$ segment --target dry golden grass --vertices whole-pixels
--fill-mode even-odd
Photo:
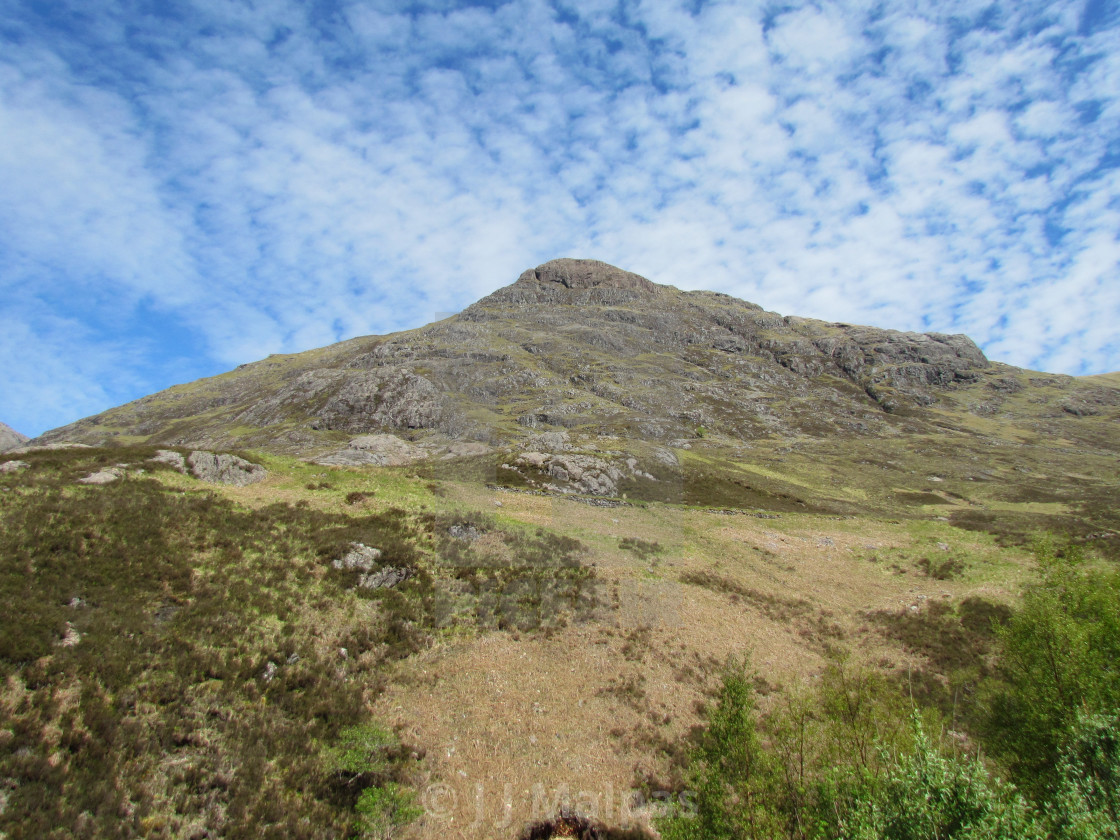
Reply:
[[[594,568],[603,604],[591,620],[549,632],[515,633],[500,631],[443,636],[434,646],[395,665],[384,693],[371,702],[371,716],[398,730],[403,740],[427,751],[417,785],[426,814],[404,836],[471,840],[510,835],[567,801],[583,813],[616,825],[643,820],[649,812],[631,807],[636,786],[669,780],[678,754],[728,656],[749,654],[763,686],[763,709],[822,671],[832,651],[843,650],[860,664],[890,671],[927,667],[920,656],[887,637],[869,617],[872,613],[918,614],[934,602],[955,604],[970,596],[1009,602],[1032,565],[1023,551],[997,548],[989,535],[958,530],[935,517],[964,502],[946,497],[946,506],[914,507],[927,518],[900,520],[793,514],[765,518],[653,503],[596,508],[568,498],[494,490],[475,484],[441,481],[438,495],[423,490],[423,482],[386,471],[317,471],[310,483],[305,473],[277,472],[259,485],[215,490],[253,508],[279,501],[335,512],[358,510],[344,501],[346,491],[360,488],[373,494],[360,502],[360,512],[373,513],[422,496],[431,513],[481,511],[508,528],[541,528],[578,539],[590,549],[581,561]],[[354,616],[354,604],[315,615],[322,655],[337,647],[356,619],[376,622],[375,608],[366,603],[367,616]],[[969,557],[960,576],[938,581],[922,571],[918,561]],[[508,544],[486,532],[473,545],[478,556],[500,565],[510,560]],[[643,554],[625,548],[625,540],[657,548]],[[320,480],[330,487],[309,489]]]
[[[373,715],[400,729],[403,739],[426,747],[426,817],[411,829],[415,837],[478,838],[508,836],[555,804],[564,790],[583,812],[617,824],[632,815],[618,811],[624,795],[643,779],[665,779],[672,770],[670,753],[699,720],[698,710],[727,656],[749,652],[763,682],[777,690],[801,684],[823,670],[829,645],[844,648],[863,664],[893,669],[921,664],[916,657],[875,630],[865,617],[869,612],[922,610],[936,599],[954,602],[971,595],[1006,601],[1029,566],[1025,556],[1009,551],[997,586],[976,575],[946,581],[929,579],[905,558],[942,551],[934,538],[951,539],[953,552],[991,552],[987,537],[930,523],[933,536],[915,532],[912,524],[794,515],[765,519],[656,505],[612,508],[589,507],[572,500],[494,491],[467,485],[448,485],[448,504],[489,511],[509,522],[545,527],[585,542],[607,601],[594,620],[549,634],[521,635],[497,632],[452,640],[400,664],[388,690],[374,705]],[[661,552],[645,560],[617,546],[626,537],[659,543]],[[706,572],[719,584],[715,588],[681,581]]]

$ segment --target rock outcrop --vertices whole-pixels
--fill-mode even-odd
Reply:
[[[351,543],[349,551],[343,556],[332,561],[332,567],[338,570],[369,572],[374,568],[382,553],[379,549],[367,546],[361,543]]]
[[[156,453],[150,460],[157,463],[162,463],[172,467],[180,473],[187,474],[188,470],[185,456],[178,452],[171,450],[164,450],[160,449]]]
[[[656,285],[644,277],[595,260],[561,258],[547,262],[536,268],[527,270],[519,277],[518,282],[558,283],[569,289],[581,290],[599,287],[605,287],[647,293],[655,293]]]
[[[247,486],[267,478],[267,470],[263,467],[236,456],[228,454],[217,454],[205,451],[193,451],[187,459],[192,475],[205,482],[239,486]]]
[[[408,567],[383,566],[377,569],[377,564],[383,554],[380,550],[360,543],[351,543],[349,551],[343,556],[332,561],[332,567],[337,570],[358,572],[357,587],[371,589],[392,588],[413,576],[414,570]]]
[[[599,496],[615,496],[618,489],[618,483],[627,475],[621,469],[606,460],[595,456],[561,453],[523,452],[510,464],[504,464],[503,467],[519,473],[533,485],[557,491]],[[637,461],[631,458],[631,470],[636,469]]]
[[[82,478],[78,479],[79,483],[91,485],[105,485],[117,481],[122,477],[123,473],[120,468],[106,468],[89,474]]]
[[[428,452],[391,434],[362,435],[351,440],[347,448],[316,459],[316,463],[325,465],[346,466],[370,465],[375,466],[401,466],[428,457]]]
[[[445,444],[438,442],[416,445],[390,434],[362,435],[351,440],[347,447],[316,458],[315,463],[327,466],[401,466],[432,458],[445,459],[481,456],[491,451],[487,445],[474,441],[456,441]]]
[[[0,453],[19,448],[25,446],[30,439],[0,421]]]

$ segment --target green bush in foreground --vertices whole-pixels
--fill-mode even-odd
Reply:
[[[913,716],[914,748],[910,754],[897,756],[875,789],[859,800],[852,814],[843,821],[840,836],[846,840],[1030,840],[1047,836],[1033,816],[1027,803],[1012,789],[991,778],[978,758],[957,757],[944,755],[925,733],[919,716]]]
[[[422,815],[422,809],[417,806],[415,793],[392,779],[400,743],[393,733],[374,723],[345,727],[340,733],[337,744],[327,751],[328,759],[337,775],[348,785],[362,788],[355,805],[356,818],[355,827],[360,836],[388,840],[401,828]]]
[[[768,808],[775,782],[774,764],[763,750],[757,734],[752,684],[744,661],[733,661],[727,666],[715,705],[707,712],[707,731],[692,752],[688,780],[689,789],[694,792],[694,810],[684,810],[667,818],[660,827],[664,840],[720,840],[736,838],[771,838],[779,832],[776,818]]]
[[[1120,714],[1108,715],[1083,715],[1077,722],[1059,764],[1060,783],[1049,809],[1055,836],[1064,840],[1117,840],[1120,836]]]
[[[364,835],[377,840],[389,840],[399,829],[423,815],[423,810],[417,804],[416,796],[414,792],[393,782],[388,782],[379,787],[370,787],[363,790],[356,805],[358,816],[358,828]]]
[[[875,686],[841,663],[833,667],[826,682],[804,705],[805,716],[779,712],[767,723],[772,732],[767,744],[760,739],[751,683],[743,663],[735,663],[726,671],[715,703],[707,713],[706,730],[692,751],[685,782],[690,795],[682,800],[693,807],[678,807],[658,824],[665,840],[707,840],[786,837],[849,840],[1028,840],[1047,837],[1028,803],[1012,788],[991,777],[980,759],[944,751],[927,736],[919,714],[913,711],[908,734],[891,740],[876,735],[871,722],[858,709],[877,710],[901,726],[890,700],[874,698]],[[813,718],[812,732],[791,751],[792,721]],[[793,766],[804,766],[807,771],[791,784]],[[877,754],[873,758],[860,750],[865,743]],[[1077,840],[1096,840],[1097,835],[1077,836]]]
[[[811,688],[788,696],[785,703],[759,719],[744,663],[727,669],[715,704],[708,710],[705,730],[691,751],[683,783],[689,795],[659,823],[666,840],[773,837],[813,840],[1120,840],[1120,595],[1120,572],[1092,567],[1076,548],[1042,544],[1037,551],[1042,572],[1026,589],[1021,606],[995,627],[996,670],[978,670],[988,710],[972,740],[995,755],[995,766],[1012,770],[1018,789],[1000,781],[980,758],[942,747],[927,735],[938,715],[932,708],[921,713],[885,680],[836,658]]]
[[[1058,782],[1060,756],[1077,719],[1084,713],[1107,713],[1120,707],[1120,572],[1091,569],[1079,548],[1072,546],[1059,550],[1051,543],[1043,543],[1036,549],[1041,571],[1039,579],[1025,589],[1022,605],[999,631],[1001,679],[989,686],[987,738],[1007,759],[1017,782],[1042,800]]]

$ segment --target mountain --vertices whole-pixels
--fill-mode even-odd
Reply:
[[[924,335],[783,316],[713,292],[684,292],[597,262],[559,259],[536,268],[452,318],[414,330],[266,360],[162,392],[43,435],[35,444],[87,443],[0,456],[0,615],[0,682],[7,729],[0,731],[0,835],[338,837],[363,832],[428,840],[566,836],[639,837],[666,797],[687,805],[697,728],[723,709],[734,661],[752,658],[745,723],[756,718],[782,804],[789,790],[832,791],[847,778],[866,778],[862,755],[891,747],[917,705],[962,744],[1009,772],[1016,768],[983,713],[1019,672],[1045,696],[1050,672],[1080,674],[1070,708],[1079,708],[1094,678],[1108,680],[1115,645],[1092,609],[1116,611],[1120,392],[1115,375],[1073,379],[992,362],[966,336]],[[1042,671],[1001,670],[1002,623],[1038,604],[1058,619],[1064,602],[1078,609],[1052,636]],[[1037,599],[1040,567],[1059,575],[1060,590]],[[575,811],[545,828],[568,796]],[[592,834],[585,816],[618,830]],[[1011,780],[1031,784],[1030,766]]]
[[[404,333],[359,338],[305,353],[273,356],[217,377],[175,387],[45,434],[43,442],[156,442],[185,445],[242,446],[301,453],[320,452],[356,433],[401,432],[413,440],[466,439],[501,445],[522,439],[533,430],[550,429],[666,442],[706,435],[729,439],[854,437],[933,431],[952,413],[971,418],[1002,416],[1031,433],[1051,433],[1053,424],[1072,416],[1097,418],[1088,424],[1066,424],[1075,436],[1106,427],[1120,405],[1115,383],[1038,374],[989,361],[967,336],[909,333],[780,315],[720,293],[679,291],[596,261],[560,259],[548,262],[447,320]]]
[[[801,507],[845,513],[868,508],[907,510],[923,500],[950,505],[949,515],[975,519],[979,514],[959,498],[990,497],[1003,517],[1024,514],[1010,501],[1079,500],[1045,512],[1078,531],[1094,532],[1084,518],[1113,491],[1120,390],[1109,377],[1078,378],[1030,371],[988,360],[968,336],[912,333],[781,315],[721,293],[679,290],[594,260],[555,259],[536,268],[452,317],[408,332],[359,338],[300,354],[276,355],[216,377],[175,387],[50,432],[36,442],[147,443],[211,449],[254,449],[297,455],[333,465],[394,464],[422,461],[443,474],[464,458],[474,458],[476,476],[492,482],[595,495],[616,495],[738,507]]]
[[[29,440],[28,436],[23,435],[0,421],[0,452],[4,452],[24,446]]]

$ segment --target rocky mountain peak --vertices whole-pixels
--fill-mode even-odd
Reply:
[[[519,278],[518,282],[558,283],[569,289],[580,290],[601,287],[608,287],[630,291],[654,292],[657,285],[641,276],[597,260],[562,258],[558,258],[547,262],[533,269],[526,270]]]
[[[535,435],[563,432],[583,441],[605,437],[679,449],[690,440],[737,442],[931,434],[944,425],[946,412],[1007,419],[1004,400],[1035,383],[1029,372],[992,364],[967,336],[911,333],[783,315],[721,293],[678,290],[596,260],[554,259],[528,271],[452,318],[406,333],[358,338],[321,350],[266,359],[225,374],[148,397],[44,435],[38,443],[100,442],[121,434],[161,444],[210,450],[255,447],[310,454],[329,464],[389,464],[436,452],[464,458],[463,446],[503,447]],[[1050,417],[1101,416],[1120,402],[1120,391],[1099,388],[1049,405]],[[609,474],[580,461],[545,460],[533,467],[569,476]],[[550,444],[542,453],[555,455],[560,449]]]
[[[0,422],[0,452],[3,452],[21,447],[27,443],[29,439],[4,423]]]

